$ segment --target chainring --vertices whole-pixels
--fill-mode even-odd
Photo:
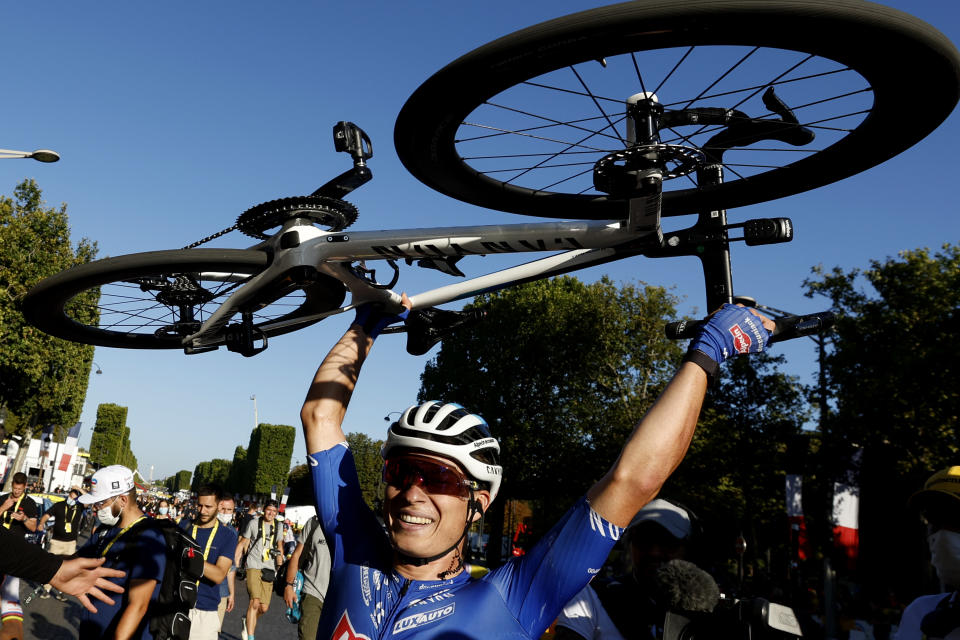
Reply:
[[[265,232],[281,225],[290,218],[300,218],[309,220],[313,223],[325,227],[327,231],[341,231],[355,222],[358,215],[358,209],[351,203],[334,198],[322,196],[297,196],[274,200],[259,204],[242,213],[237,219],[236,228],[246,235],[263,240],[270,236]]]

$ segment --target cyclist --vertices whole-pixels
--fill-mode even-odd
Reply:
[[[634,430],[613,466],[529,552],[475,580],[464,568],[462,553],[467,531],[495,499],[500,484],[499,445],[481,418],[456,405],[430,402],[409,408],[389,430],[383,450],[385,490],[382,513],[388,535],[362,500],[356,469],[340,427],[361,368],[380,330],[405,316],[388,316],[367,305],[359,308],[356,320],[324,359],[313,380],[301,412],[320,521],[331,552],[332,571],[317,638],[499,637],[538,638],[565,605],[599,570],[611,548],[638,510],[653,498],[685,454],[693,434],[709,378],[729,355],[763,350],[774,323],[751,310],[728,304],[714,314],[696,339],[672,381]]]

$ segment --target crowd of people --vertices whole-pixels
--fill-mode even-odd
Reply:
[[[323,535],[314,518],[302,526],[278,517],[279,505],[275,499],[238,508],[235,498],[213,485],[202,485],[190,500],[153,496],[136,488],[132,470],[117,464],[95,471],[86,490],[74,487],[41,516],[37,502],[31,499],[25,474],[13,475],[11,493],[0,497],[0,531],[4,531],[2,623],[0,639],[24,638],[19,575],[37,583],[36,596],[68,602],[68,594],[77,596],[85,607],[78,629],[78,638],[151,638],[158,634],[153,614],[160,609],[161,587],[173,559],[161,527],[165,520],[180,528],[196,542],[204,560],[196,587],[196,597],[188,612],[189,638],[217,639],[227,614],[234,611],[238,573],[245,582],[251,605],[241,614],[244,640],[254,640],[256,623],[275,599],[288,609],[288,617],[299,618],[300,638],[314,638],[329,568]],[[59,566],[84,573],[82,589],[60,577]],[[29,570],[12,560],[25,548],[32,560]],[[43,533],[47,554],[42,550],[27,533]],[[123,594],[113,599],[99,589]],[[91,605],[87,593],[102,601]],[[5,545],[11,538],[19,543],[16,547]]]
[[[360,372],[381,329],[406,317],[366,306],[321,363],[311,383],[301,413],[318,514],[297,532],[283,521],[276,500],[240,507],[216,486],[201,486],[189,502],[138,495],[131,470],[115,465],[96,471],[88,491],[74,490],[48,514],[39,515],[24,497],[25,478],[14,477],[14,491],[0,498],[0,520],[10,539],[53,525],[51,556],[34,557],[29,571],[4,548],[1,571],[38,581],[46,595],[77,594],[85,606],[79,637],[153,638],[164,615],[162,588],[173,566],[193,593],[188,613],[169,624],[188,624],[190,638],[216,639],[228,614],[235,611],[238,582],[244,581],[249,603],[242,616],[243,640],[254,640],[277,593],[302,638],[541,638],[545,633],[561,640],[783,637],[824,637],[825,628],[803,610],[729,608],[714,577],[695,563],[699,524],[690,509],[657,495],[691,443],[708,383],[728,357],[761,351],[770,335],[771,322],[754,311],[727,304],[702,327],[673,379],[632,432],[609,471],[533,546],[494,569],[479,571],[468,562],[467,535],[497,497],[505,471],[500,462],[500,446],[481,417],[456,404],[430,401],[409,408],[388,428],[383,450],[383,511],[375,514],[364,502],[352,456],[341,426]],[[960,465],[935,473],[910,501],[927,526],[931,561],[942,584],[942,593],[918,599],[904,610],[897,639],[960,639]],[[198,566],[170,557],[172,527],[190,541]],[[97,524],[88,539],[77,549],[83,504],[94,510]],[[629,561],[613,576],[605,573],[608,556],[619,544]],[[4,621],[15,625],[18,612],[4,608]]]

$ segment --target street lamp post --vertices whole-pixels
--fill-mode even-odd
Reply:
[[[256,429],[259,425],[257,405],[256,398],[256,394],[250,396],[250,398],[253,402],[254,414],[254,429]]]
[[[0,159],[11,158],[30,158],[40,162],[49,163],[57,162],[60,158],[60,155],[54,151],[46,149],[40,149],[30,152],[4,149],[0,149]]]

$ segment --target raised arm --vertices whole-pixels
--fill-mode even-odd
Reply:
[[[708,383],[708,368],[712,373],[728,356],[762,350],[774,326],[773,322],[757,313],[739,306],[726,305],[713,316],[701,333],[692,343],[687,357],[661,395],[635,428],[611,469],[587,493],[591,506],[599,515],[622,528],[628,525],[636,512],[656,496],[667,479],[680,463],[691,442]]]
[[[327,450],[345,441],[345,436],[342,430],[342,422],[362,366],[379,332],[389,324],[402,320],[405,315],[384,314],[368,306],[359,308],[355,321],[322,361],[309,388],[301,413],[301,418],[308,453]],[[405,293],[402,298],[405,307],[410,308],[409,300]]]

